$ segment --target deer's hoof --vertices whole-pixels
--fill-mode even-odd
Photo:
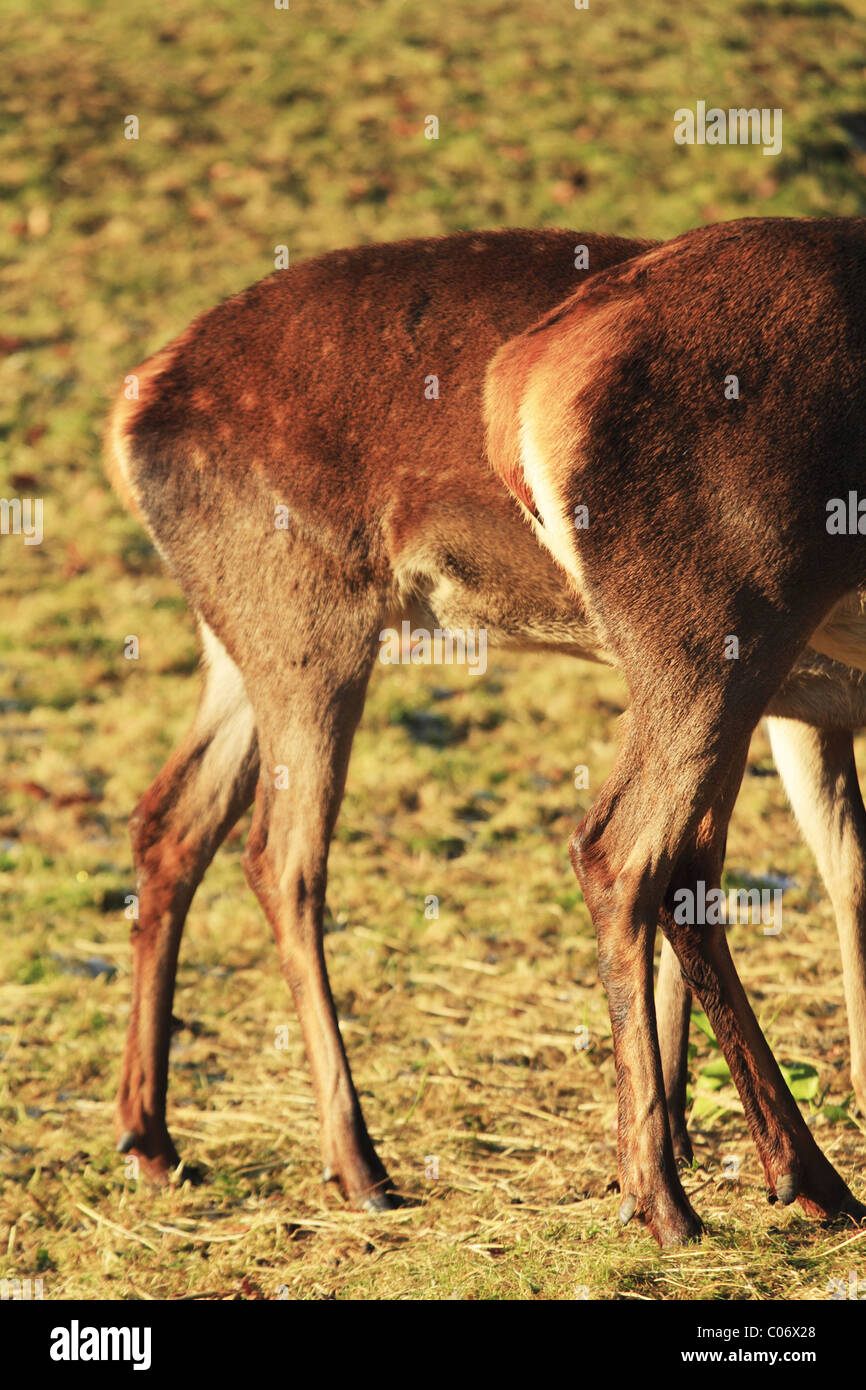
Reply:
[[[182,1164],[172,1175],[175,1182],[182,1184],[188,1181],[192,1187],[202,1186],[207,1180],[207,1170],[197,1164],[190,1164],[184,1160]]]
[[[799,1191],[799,1182],[796,1173],[786,1173],[777,1180],[775,1191],[776,1200],[783,1206],[791,1205],[797,1198]]]
[[[849,1192],[847,1200],[844,1203],[840,1211],[840,1215],[844,1215],[860,1226],[866,1226],[866,1207]]]
[[[700,1239],[703,1233],[703,1225],[680,1189],[668,1191],[662,1188],[643,1199],[628,1191],[620,1204],[618,1214],[619,1223],[623,1226],[635,1218],[644,1223],[662,1250],[689,1244]]]
[[[355,1210],[361,1210],[371,1212],[382,1212],[391,1210],[403,1205],[402,1199],[394,1189],[391,1180],[379,1164],[380,1178],[373,1173],[359,1174],[355,1183],[349,1183],[341,1172],[331,1164],[325,1164],[322,1171],[322,1181],[327,1184],[333,1182],[339,1184],[345,1198]]]
[[[678,1169],[691,1169],[694,1159],[694,1152],[692,1144],[687,1132],[684,1127],[673,1130],[672,1138],[675,1161]]]
[[[654,1223],[652,1230],[660,1249],[674,1249],[681,1246],[694,1244],[700,1241],[704,1233],[703,1224],[693,1211],[685,1220],[663,1224],[659,1222]]]
[[[132,1155],[139,1166],[135,1176],[140,1176],[152,1185],[162,1187],[174,1183],[188,1181],[195,1186],[204,1180],[204,1171],[196,1166],[182,1163],[168,1135],[150,1137],[145,1133],[126,1129],[116,1143],[116,1152],[125,1155]]]
[[[383,1212],[397,1209],[403,1205],[402,1200],[399,1195],[393,1189],[385,1189],[370,1194],[364,1199],[362,1205],[364,1210],[370,1212]]]
[[[619,1207],[618,1216],[619,1223],[624,1227],[634,1217],[637,1207],[637,1200],[634,1195],[628,1194],[624,1198]]]

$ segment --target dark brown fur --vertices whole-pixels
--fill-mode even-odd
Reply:
[[[738,1087],[773,1197],[828,1215],[843,1211],[862,1219],[864,1211],[816,1146],[760,1032],[731,962],[723,929],[675,924],[672,894],[679,887],[719,883],[726,830],[755,722],[777,694],[796,658],[839,599],[866,580],[865,540],[827,535],[826,502],[866,482],[866,221],[753,220],[698,230],[596,277],[541,329],[506,345],[490,370],[489,409],[506,412],[519,436],[493,464],[511,479],[515,447],[548,499],[539,527],[628,681],[632,698],[624,744],[614,771],[572,840],[572,859],[598,932],[600,967],[609,997],[618,1079],[622,1218],[640,1215],[664,1245],[694,1236],[700,1228],[674,1169],[652,997],[652,946],[658,917],[712,1024]],[[726,374],[740,376],[741,400],[724,399]],[[570,525],[577,503],[589,510],[588,529]],[[729,634],[739,640],[739,659],[725,659]],[[523,381],[518,395],[508,399],[508,383]],[[490,417],[492,441],[502,427]]]

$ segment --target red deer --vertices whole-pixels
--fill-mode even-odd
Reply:
[[[866,667],[861,595],[866,585],[866,545],[857,530],[857,490],[866,478],[866,220],[754,219],[697,230],[593,277],[561,306],[499,351],[488,373],[486,400],[490,460],[571,582],[580,609],[627,680],[631,696],[622,748],[613,771],[571,840],[571,858],[597,931],[600,973],[608,996],[617,1076],[620,1221],[641,1217],[663,1247],[694,1238],[702,1228],[682,1189],[674,1160],[652,990],[653,946],[658,922],[709,1018],[738,1088],[772,1198],[822,1216],[866,1217],[866,1212],[815,1143],[754,1017],[729,953],[724,925],[684,921],[675,908],[678,892],[720,883],[727,828],[754,727],[764,711],[785,713],[773,702],[807,645]],[[733,373],[739,394],[725,391]]]
[[[144,522],[196,614],[204,656],[204,685],[192,728],[133,813],[131,824],[140,913],[133,927],[133,1000],[117,1109],[118,1147],[137,1156],[147,1177],[164,1181],[178,1161],[165,1116],[172,993],[181,934],[188,907],[214,852],[256,796],[244,868],[276,935],[281,963],[298,1008],[319,1107],[325,1171],[355,1204],[387,1207],[396,1199],[367,1133],[340,1037],[326,973],[322,937],[327,858],[350,752],[382,626],[405,611],[431,627],[486,629],[492,642],[610,660],[600,634],[484,459],[482,400],[485,367],[499,347],[561,301],[587,278],[575,268],[575,247],[587,246],[591,273],[648,249],[653,244],[554,231],[468,234],[332,253],[276,275],[210,311],[137,371],[138,399],[119,398],[107,432],[107,464],[119,493]],[[800,814],[818,785],[824,800],[804,827],[829,885],[841,929],[857,1095],[866,1101],[866,975],[860,902],[866,864],[866,822],[853,769],[850,729],[866,721],[866,699],[853,672],[814,652],[775,700],[787,741],[783,772]],[[689,1001],[678,967],[662,971],[672,1119],[681,1154],[686,1154],[684,1053]],[[432,372],[442,383],[438,401],[425,400],[424,380]],[[275,790],[273,771],[289,768],[289,789]],[[289,530],[273,525],[277,505],[290,511]]]

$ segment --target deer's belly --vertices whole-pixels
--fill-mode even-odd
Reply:
[[[425,605],[440,628],[461,631],[484,631],[491,646],[544,650],[560,650],[564,653],[610,664],[610,660],[600,636],[592,627],[578,602],[563,588],[561,596],[542,593],[531,599],[524,594],[501,589],[494,593],[462,585],[450,579],[440,579],[427,596]]]
[[[809,645],[816,651],[856,670],[866,671],[866,590],[853,590],[842,598],[834,607],[810,639]]]

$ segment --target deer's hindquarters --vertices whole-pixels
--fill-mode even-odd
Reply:
[[[521,506],[542,545],[553,556],[579,595],[584,593],[580,538],[592,520],[582,500],[580,481],[586,458],[589,425],[583,405],[584,392],[603,383],[614,343],[626,330],[629,302],[576,304],[572,299],[567,334],[560,327],[564,309],[547,316],[538,326],[502,347],[488,369],[485,391],[488,459]]]
[[[866,413],[866,278],[863,223],[764,219],[703,229],[593,276],[557,311],[503,347],[488,369],[486,408],[490,462],[534,520],[539,537],[565,570],[624,660],[622,636],[609,627],[627,627],[639,604],[652,605],[661,639],[719,622],[719,651],[727,636],[738,638],[740,659],[750,617],[758,611],[772,633],[798,610],[792,656],[809,639],[836,658],[857,664],[863,633],[852,631],[848,611],[824,625],[832,605],[863,583],[863,537],[828,534],[828,503],[865,487],[864,420]]]
[[[115,398],[106,426],[103,439],[103,451],[106,473],[123,505],[152,531],[143,502],[142,491],[136,475],[141,462],[136,458],[135,427],[145,408],[159,400],[158,383],[160,376],[168,370],[188,335],[184,334],[127,375]]]

